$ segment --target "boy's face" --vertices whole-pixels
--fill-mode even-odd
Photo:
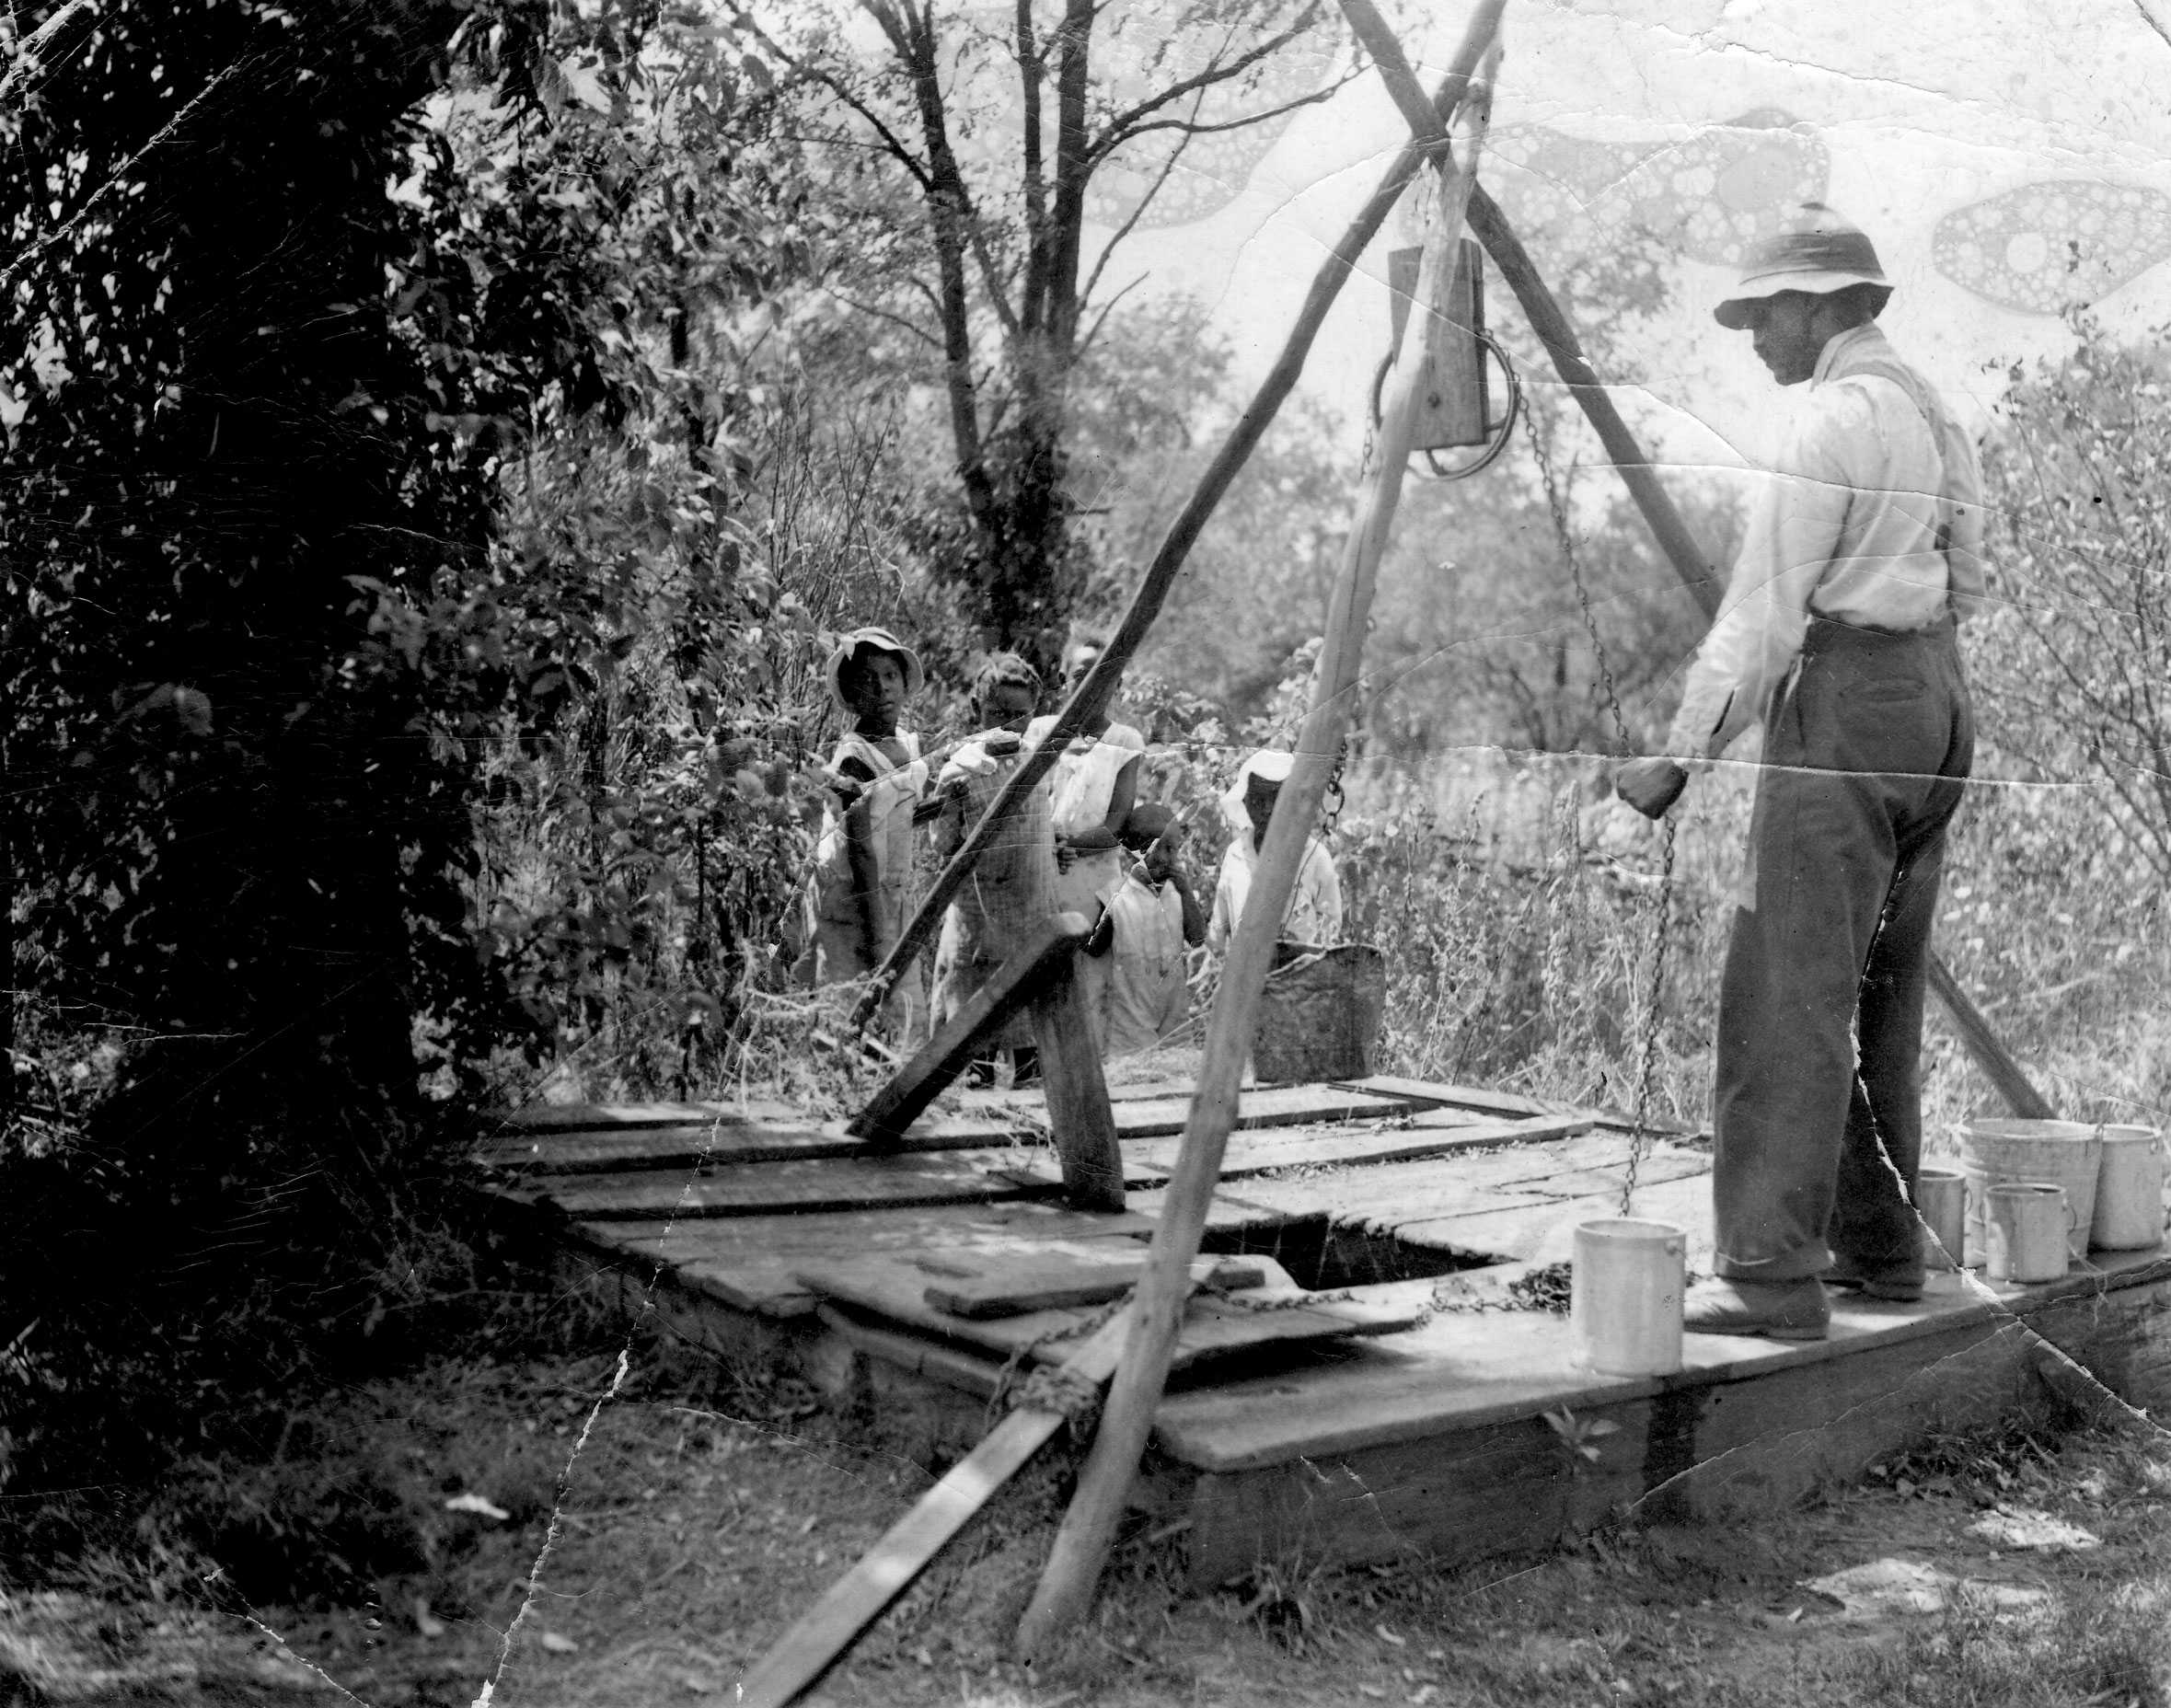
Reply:
[[[1021,732],[1034,713],[1037,699],[1031,687],[1022,682],[997,683],[987,689],[982,699],[981,719],[983,728],[1001,728]]]
[[[891,654],[883,652],[861,652],[843,675],[846,695],[862,733],[885,736],[894,733],[905,701],[905,675],[899,660]]]
[[[1262,844],[1281,785],[1253,776],[1247,779],[1244,808],[1253,829],[1254,845]]]
[[[1180,824],[1172,824],[1142,851],[1142,861],[1149,877],[1156,883],[1163,882],[1174,871],[1184,835],[1184,828]]]
[[[1066,654],[1063,663],[1063,678],[1066,694],[1074,693],[1100,658],[1103,649],[1091,644],[1081,643],[1072,647]]]

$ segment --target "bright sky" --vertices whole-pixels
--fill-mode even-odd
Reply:
[[[2071,345],[2055,303],[2085,296],[2110,326],[2136,334],[2171,317],[2171,0],[1941,0],[1935,5],[1859,0],[1511,0],[1494,121],[1504,156],[1585,143],[1588,219],[1564,211],[1594,243],[1636,195],[1671,197],[1684,216],[1714,194],[1696,165],[1724,167],[1759,135],[1726,124],[1753,110],[1776,110],[1830,173],[1824,199],[1868,230],[1899,289],[1883,320],[1897,344],[1980,420],[2014,366]],[[1150,284],[1202,295],[1239,350],[1247,383],[1263,372],[1289,326],[1317,263],[1399,145],[1401,121],[1373,77],[1291,123],[1232,201],[1193,224],[1135,233],[1111,279],[1149,270]],[[1734,465],[1763,449],[1774,418],[1771,383],[1739,335],[1721,332],[1707,314],[1735,273],[1719,260],[1681,258],[1673,275],[1678,308],[1637,352],[1653,379],[1650,394],[1622,406],[1671,460]],[[1353,414],[1385,349],[1384,242],[1347,289],[1315,349],[1305,387],[1322,400]],[[1404,34],[1427,85],[1437,82],[1460,34],[1466,6],[1429,7],[1431,29]],[[1486,177],[1514,215],[1514,171],[1504,164]],[[1747,167],[1726,182],[1737,202],[1759,187]],[[1490,293],[1494,318],[1517,312],[1496,280]]]

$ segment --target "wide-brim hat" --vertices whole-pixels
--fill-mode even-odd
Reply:
[[[1822,203],[1805,203],[1786,228],[1752,245],[1745,258],[1742,277],[1731,294],[1715,308],[1715,319],[1728,329],[1745,329],[1752,323],[1757,305],[1785,291],[1821,294],[1864,285],[1892,289],[1868,236]]]
[[[1248,831],[1250,825],[1245,807],[1248,784],[1254,779],[1273,785],[1278,790],[1293,774],[1295,756],[1290,751],[1268,748],[1254,751],[1240,767],[1230,786],[1221,798],[1222,814],[1232,828]]]
[[[840,707],[849,710],[842,687],[842,675],[847,665],[863,651],[889,653],[899,660],[907,698],[919,693],[925,677],[918,656],[890,631],[879,627],[865,627],[842,635],[826,663],[826,680],[832,698]]]

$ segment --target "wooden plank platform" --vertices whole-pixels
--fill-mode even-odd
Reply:
[[[1680,1374],[1644,1382],[1598,1378],[1576,1366],[1566,1319],[1510,1305],[1512,1282],[1569,1257],[1577,1223],[1619,1212],[1631,1142],[1618,1118],[1475,1089],[1375,1078],[1345,1086],[1249,1090],[1208,1217],[1207,1251],[1241,1254],[1274,1285],[1194,1302],[1155,1434],[1159,1478],[1186,1491],[1193,1578],[1210,1585],[1267,1555],[1357,1561],[1542,1547],[1627,1506],[1651,1514],[1768,1509],[1936,1431],[1997,1424],[2086,1386],[2050,1348],[2061,1347],[2133,1404],[2171,1406],[2171,1253],[2120,1256],[2043,1288],[1985,1287],[1975,1276],[1939,1275],[1918,1305],[1841,1301],[1830,1342],[1802,1344],[1693,1336]],[[1059,1358],[1099,1314],[1085,1304],[987,1316],[930,1302],[929,1286],[963,1271],[984,1277],[1136,1268],[1155,1223],[1188,1088],[1167,1084],[1111,1087],[1129,1190],[1121,1214],[1063,1208],[1035,1098],[1010,1092],[955,1095],[885,1155],[776,1106],[623,1106],[495,1131],[480,1149],[482,1192],[516,1213],[543,1214],[568,1252],[715,1318],[715,1341],[795,1357],[826,1392],[886,1396],[870,1415],[949,1417],[923,1439],[976,1440],[987,1402],[1012,1360]],[[1683,1226],[1692,1274],[1712,1266],[1707,1151],[1677,1132],[1650,1142],[1638,1170],[1634,1212]],[[1275,1259],[1324,1277],[1340,1264],[1333,1300],[1299,1297]],[[1595,1462],[1573,1451],[1545,1418],[1566,1414],[1588,1428]],[[1377,1251],[1386,1270],[1426,1278],[1346,1281]]]
[[[2042,1408],[2052,1346],[2077,1359],[2131,1403],[2171,1403],[2171,1260],[2149,1253],[2038,1288],[1985,1287],[1977,1276],[1937,1275],[1920,1304],[1837,1303],[1831,1339],[1805,1344],[1691,1335],[1683,1372],[1643,1380],[1599,1378],[1576,1365],[1566,1320],[1539,1313],[1442,1313],[1422,1328],[1366,1344],[1329,1371],[1288,1372],[1172,1393],[1157,1417],[1156,1440],[1165,1453],[1202,1473],[1195,1495],[1194,1581],[1210,1585],[1278,1552],[1355,1562],[1417,1553],[1459,1558],[1547,1544],[1629,1504],[1660,1516],[1754,1511],[1801,1498],[1933,1432],[1986,1426]],[[1599,1452],[1596,1462],[1573,1455],[1543,1415],[1562,1414],[1615,1429],[1584,1438]]]

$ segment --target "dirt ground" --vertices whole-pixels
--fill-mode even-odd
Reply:
[[[1338,1572],[1265,1563],[1251,1577],[1200,1598],[1181,1593],[1181,1539],[1143,1527],[1122,1545],[1094,1617],[1039,1678],[1001,1658],[1059,1507],[1066,1463],[1036,1468],[963,1536],[813,1697],[818,1702],[1037,1708],[1080,1703],[1708,1704],[1712,1707],[2171,1704],[2171,1445],[2143,1420],[2045,1441],[1950,1442],[1755,1527],[1616,1528],[1556,1555],[1449,1570],[1418,1561]],[[489,1703],[540,1708],[730,1702],[742,1668],[882,1532],[928,1481],[922,1469],[850,1445],[795,1383],[745,1376],[704,1383],[661,1352],[475,1366],[462,1361],[339,1396],[312,1419],[330,1458],[317,1470],[422,1535],[428,1568],[383,1577],[352,1605],[249,1606],[238,1583],[214,1579],[204,1591],[226,1611],[121,1605],[14,1581],[0,1600],[0,1702]]]

